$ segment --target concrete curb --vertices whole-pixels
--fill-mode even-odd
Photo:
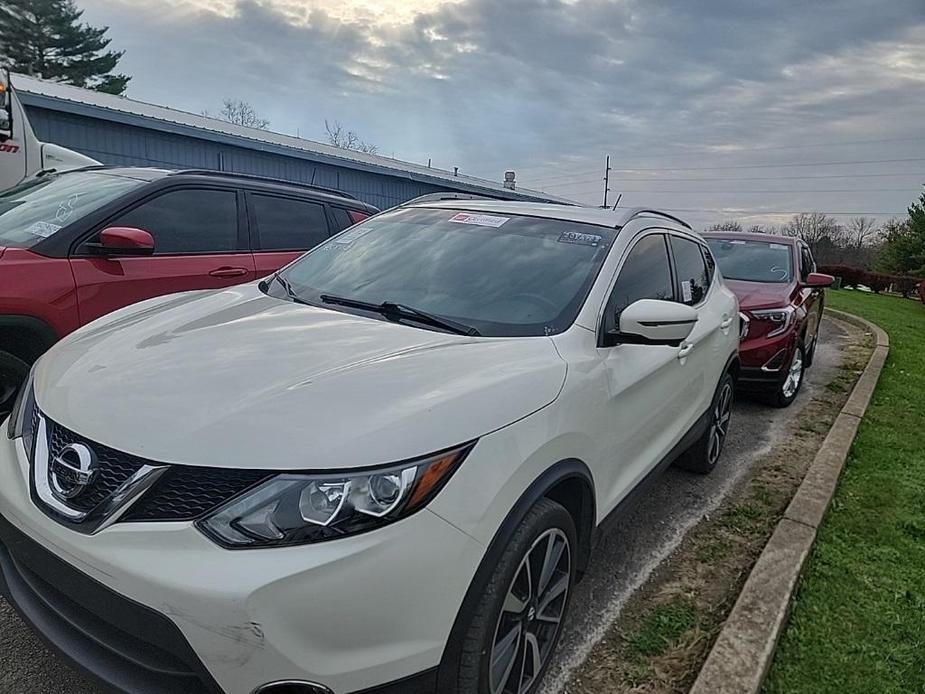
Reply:
[[[819,527],[836,489],[838,480],[862,417],[867,407],[884,365],[889,348],[889,336],[878,326],[851,314],[825,309],[834,317],[862,328],[875,336],[876,342],[871,358],[819,450],[804,479],[751,572],[739,596],[691,690],[690,694],[753,694],[759,691],[770,666],[778,640],[786,621],[792,596],[804,563],[811,551]]]

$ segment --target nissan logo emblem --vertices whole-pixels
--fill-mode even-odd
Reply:
[[[92,482],[97,472],[97,458],[94,452],[84,444],[78,443],[71,443],[63,448],[59,454],[50,464],[49,471],[50,485],[55,496],[63,500],[71,499],[81,494]]]

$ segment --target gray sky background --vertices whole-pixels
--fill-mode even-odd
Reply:
[[[500,181],[504,169],[515,168],[520,186],[539,188],[587,203],[601,204],[604,155],[612,155],[612,196],[623,191],[622,205],[646,204],[681,210],[695,225],[735,216],[745,222],[781,223],[794,212],[865,213],[880,217],[903,212],[925,181],[925,8],[924,0],[774,0],[768,1],[614,0],[77,0],[89,23],[109,25],[114,47],[127,50],[119,69],[133,75],[129,97],[195,112],[218,109],[224,96],[247,99],[271,122],[271,130],[324,140],[323,119],[337,119],[380,147],[380,154],[434,165]]]

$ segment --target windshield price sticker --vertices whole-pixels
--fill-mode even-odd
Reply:
[[[49,237],[62,228],[60,225],[43,221],[36,221],[26,229],[26,232],[34,236],[45,238]]]
[[[499,228],[511,218],[481,214],[459,213],[452,217],[449,221],[455,223],[466,224]]]
[[[596,247],[602,242],[602,236],[599,235],[573,231],[566,231],[561,234],[557,240],[560,243],[566,243]]]

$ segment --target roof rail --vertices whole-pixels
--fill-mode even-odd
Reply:
[[[479,194],[448,191],[442,191],[434,193],[425,194],[406,201],[402,205],[450,200],[502,200],[502,198]]]
[[[691,230],[691,225],[682,219],[674,215],[655,209],[643,207],[633,207],[620,210],[616,207],[614,211],[623,211],[623,216],[620,225],[621,227],[636,217],[647,215],[652,215],[667,218]]]
[[[252,174],[206,169],[179,169],[172,172],[170,175],[180,175],[187,174],[237,178],[241,179],[261,182],[274,183],[309,189],[353,200],[358,200],[356,196],[337,189],[332,188],[309,183],[279,179]]]

